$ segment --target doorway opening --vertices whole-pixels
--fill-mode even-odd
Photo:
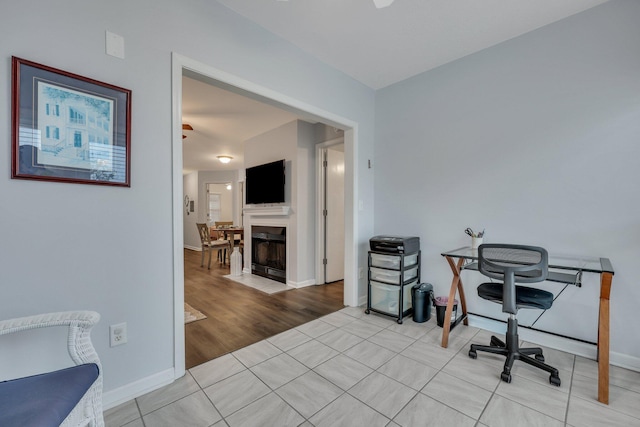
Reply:
[[[172,55],[173,143],[173,175],[174,293],[174,334],[175,338],[174,369],[176,379],[184,375],[185,359],[185,339],[183,307],[184,301],[184,237],[182,199],[183,195],[182,166],[182,77],[186,76],[204,81],[235,93],[291,111],[312,121],[324,123],[329,126],[344,130],[344,216],[344,306],[358,306],[357,244],[356,240],[357,220],[357,191],[356,178],[357,174],[355,158],[357,157],[357,123],[341,117],[335,114],[296,100],[286,95],[263,87],[177,54]],[[316,212],[316,222],[320,220]]]

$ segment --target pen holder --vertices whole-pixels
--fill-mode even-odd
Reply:
[[[479,245],[481,245],[483,242],[483,238],[481,237],[472,237],[472,249],[478,249]]]

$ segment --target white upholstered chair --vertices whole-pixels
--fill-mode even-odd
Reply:
[[[58,371],[0,382],[0,425],[4,427],[49,426],[78,427],[82,426],[103,427],[102,392],[103,381],[101,363],[91,341],[90,334],[92,327],[100,320],[100,314],[90,311],[71,311],[45,314],[0,321],[0,336],[39,328],[68,327],[67,349],[72,360],[76,366]]]

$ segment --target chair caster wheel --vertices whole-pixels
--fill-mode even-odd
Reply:
[[[503,372],[502,374],[501,372],[501,380],[508,383],[511,383],[512,378],[511,374],[507,374]]]
[[[544,362],[545,360],[544,356],[541,354],[537,354],[533,357],[535,357],[535,359],[541,362]]]
[[[364,313],[366,314],[370,314],[370,310],[369,309],[365,309]]]
[[[477,358],[477,352],[472,350],[470,350],[468,354],[470,358],[475,359]]]
[[[562,386],[561,385],[561,381],[559,377],[557,376],[553,376],[553,375],[549,377],[550,384],[557,386],[558,387]]]

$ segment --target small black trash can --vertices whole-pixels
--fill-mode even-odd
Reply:
[[[413,322],[422,323],[428,321],[431,315],[431,302],[433,291],[433,286],[428,283],[424,283],[420,284],[415,284],[412,289]]]
[[[446,307],[448,303],[448,297],[440,296],[442,297],[436,297],[434,301],[436,308],[437,326],[442,327],[444,326],[444,320],[446,312]],[[457,314],[457,308],[458,300],[454,298],[454,304],[453,306],[451,322],[455,321]]]

